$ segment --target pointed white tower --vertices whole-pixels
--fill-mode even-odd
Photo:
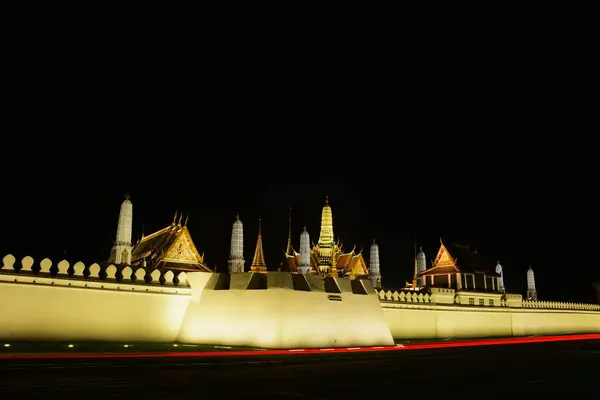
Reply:
[[[239,212],[236,216],[236,220],[233,224],[232,229],[231,242],[230,255],[228,263],[229,265],[229,272],[231,273],[244,272],[244,264],[245,262],[243,256],[243,224],[239,218]]]
[[[537,300],[537,294],[535,282],[534,272],[531,267],[532,266],[529,266],[529,270],[527,272],[527,299],[530,300]]]
[[[501,276],[498,279],[499,291],[503,293],[505,292],[505,289],[503,277],[503,268],[499,262],[498,260],[495,268],[495,272]]]
[[[114,242],[108,262],[116,264],[125,264],[127,265],[131,264],[132,242],[133,207],[128,193],[121,205],[117,228],[116,241]]]
[[[379,251],[378,246],[373,238],[373,242],[370,249],[369,270],[369,278],[371,281],[373,287],[380,289],[381,287],[381,279],[380,268]]]
[[[300,248],[299,271],[304,274],[310,273],[310,239],[309,234],[306,229],[305,225],[303,231],[300,236]]]
[[[416,257],[417,261],[417,269],[419,274],[423,272],[427,269],[426,264],[426,256],[422,249],[422,247],[419,247],[419,252],[418,252]],[[418,287],[422,287],[424,286],[423,281],[423,277],[419,276],[417,278],[417,283]]]

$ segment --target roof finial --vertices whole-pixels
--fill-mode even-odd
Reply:
[[[176,224],[177,214],[177,210],[175,210],[175,213],[173,218],[172,225],[175,225]]]
[[[178,222],[178,226],[181,226],[181,222],[183,215],[183,213],[180,213],[180,216]]]
[[[258,223],[258,236],[262,236],[262,229],[261,224],[262,226],[261,219],[259,216]]]
[[[124,197],[125,197],[126,200],[130,200],[131,197],[129,193],[127,192],[126,192]]]
[[[189,214],[187,214],[186,217],[184,224],[184,226],[187,226],[188,221],[189,217]]]
[[[303,230],[306,231],[307,229],[306,225],[304,225]]]
[[[373,244],[376,244],[375,238],[373,238]]]
[[[239,210],[236,215],[236,219],[239,220]]]
[[[325,204],[328,205],[328,196],[326,196],[326,199]]]

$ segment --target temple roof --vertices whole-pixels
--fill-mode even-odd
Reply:
[[[465,245],[454,243],[447,245],[441,242],[440,248],[431,268],[421,273],[421,275],[428,275],[445,274],[461,272],[474,273],[484,273],[487,275],[501,276],[495,272],[495,265],[484,259],[477,250]]]
[[[132,254],[132,265],[140,264],[144,261],[153,268],[162,268],[183,270],[190,271],[199,270],[209,272],[212,270],[204,264],[203,256],[200,255],[194,244],[187,226],[174,223],[154,233],[145,237],[138,242],[133,249]]]

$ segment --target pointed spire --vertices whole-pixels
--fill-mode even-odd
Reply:
[[[257,242],[253,261],[251,267],[251,272],[266,272],[267,268],[264,258],[263,248],[262,243],[262,237],[261,220],[259,217]]]
[[[240,218],[239,210],[236,215],[236,220],[239,220]]]
[[[173,218],[172,225],[175,225],[176,224],[177,216],[178,212],[177,214],[177,210],[175,210],[175,213]]]
[[[374,237],[372,243],[375,244],[376,244],[376,241]]]
[[[183,213],[180,213],[179,219],[177,225],[180,226],[181,226],[181,222],[183,215]]]
[[[124,196],[125,198],[125,200],[130,200],[131,198],[130,194],[127,192],[126,192]]]
[[[328,196],[326,196],[325,203],[325,205],[328,205]]]
[[[292,244],[292,209],[290,204],[289,209],[289,213],[288,234],[288,238],[287,247],[285,253],[287,255],[293,256],[294,252]]]
[[[188,226],[187,225],[189,218],[189,214],[187,214],[185,219],[184,226]]]

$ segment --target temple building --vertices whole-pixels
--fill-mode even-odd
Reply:
[[[503,268],[499,261],[498,260],[495,269],[496,273],[499,274],[499,278],[498,280],[499,286],[499,290],[504,293],[505,292],[504,277],[503,272]]]
[[[267,273],[267,266],[265,261],[262,242],[262,238],[261,219],[259,219],[258,230],[258,234],[256,246],[254,255],[250,270],[252,272]]]
[[[182,226],[181,220],[184,215],[175,213],[172,224],[148,236],[144,236],[133,246],[131,242],[133,226],[133,206],[128,195],[121,206],[117,229],[117,238],[112,248],[110,258],[103,264],[128,265],[135,267],[143,267],[150,271],[157,269],[163,271],[168,270],[194,272],[200,271],[205,272],[213,272],[206,264],[196,248],[187,227],[187,218]]]
[[[306,271],[310,274],[315,274],[326,276],[349,277],[353,279],[360,278],[368,278],[369,272],[361,251],[357,253],[353,249],[349,252],[344,252],[343,247],[334,239],[333,218],[332,210],[327,199],[322,210],[321,227],[318,243],[311,248],[306,249],[306,245],[308,238],[308,233],[302,233],[301,238],[301,252],[299,253],[293,249],[291,238],[291,217],[290,220],[290,228],[288,238],[288,246],[285,253],[285,261],[290,271],[295,272],[299,272]]]
[[[440,247],[431,267],[418,275],[423,278],[423,286],[428,287],[451,288],[457,290],[462,290],[486,292],[501,292],[500,280],[501,275],[496,272],[493,265],[485,261],[481,256],[476,249],[472,249],[468,246],[454,244],[447,246],[440,239]]]
[[[229,273],[244,272],[244,267],[245,261],[243,255],[243,224],[240,219],[239,212],[236,216],[236,220],[233,224],[232,229],[231,241],[230,254],[228,263],[229,267]]]
[[[187,217],[182,226],[181,221],[183,216],[181,213],[177,219],[177,212],[172,223],[168,226],[152,234],[143,237],[133,248],[131,262],[131,266],[142,266],[150,269],[171,270],[194,272],[214,272],[204,263],[204,256],[199,253],[194,244],[187,226]]]
[[[132,249],[132,235],[133,213],[133,206],[131,201],[129,195],[125,195],[125,199],[121,204],[117,228],[116,239],[112,248],[108,262],[114,264],[131,265]]]
[[[379,250],[378,246],[373,238],[373,242],[370,249],[369,262],[369,278],[373,287],[379,289],[382,287],[381,280],[380,265],[379,254]]]
[[[426,263],[426,256],[422,248],[421,246],[416,256],[417,268],[417,275],[416,273],[417,279],[417,286],[420,287],[424,286],[423,283],[423,278],[420,274],[424,272],[427,268]]]
[[[529,300],[537,300],[537,292],[535,282],[534,272],[531,267],[530,265],[526,275],[527,281],[527,291],[526,298]]]

